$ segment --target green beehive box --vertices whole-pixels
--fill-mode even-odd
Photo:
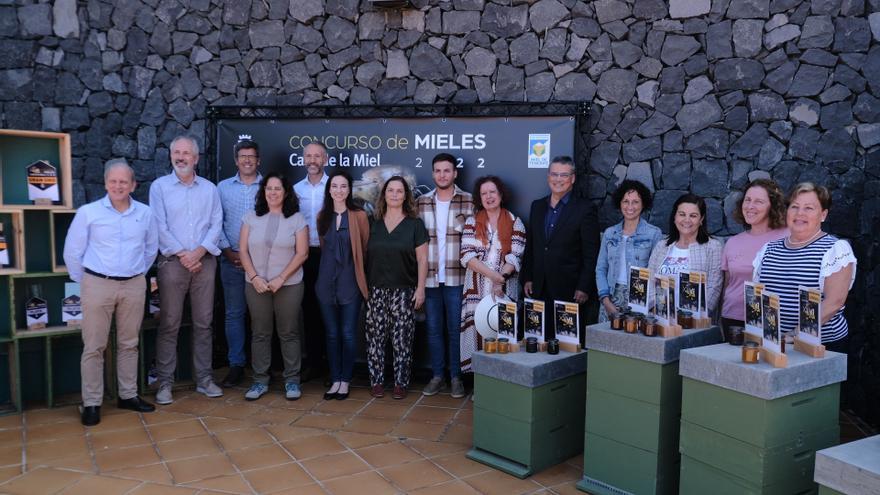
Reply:
[[[682,401],[682,420],[699,425],[758,447],[767,448],[779,446],[790,442],[800,436],[826,429],[831,425],[836,425],[838,421],[839,387],[837,383],[771,400],[767,400],[730,390],[689,378],[684,378]]]
[[[653,404],[660,404],[667,398],[675,398],[676,403],[681,392],[681,381],[678,374],[678,362],[660,364],[599,351],[591,350],[588,362],[587,385],[590,390],[594,388],[611,392],[618,395]]]
[[[583,374],[575,375],[532,388],[476,373],[474,387],[481,392],[475,395],[473,406],[482,408],[487,411],[492,411],[513,419],[525,422],[532,422],[538,419],[545,421],[574,417],[579,419],[583,417],[584,411],[583,399],[580,404],[572,404],[572,396],[584,396],[586,379]]]
[[[770,448],[761,448],[682,420],[681,427],[680,449],[681,454],[700,461],[755,485],[770,485],[780,483],[812,473],[816,451],[837,444],[839,436],[839,426],[835,425],[820,431],[802,436],[788,443]]]
[[[583,446],[581,442],[582,432],[579,421],[572,418],[562,418],[552,421],[522,422],[475,406],[474,411],[474,424],[473,443],[474,447],[512,461],[526,467],[532,472],[536,472],[559,463],[580,453]]]
[[[583,447],[586,380],[585,374],[587,358],[585,353],[561,353],[557,355],[542,353],[517,353],[501,355],[478,352],[473,355],[474,383],[473,448],[467,453],[467,457],[518,477],[525,478],[534,472],[557,464],[581,452]]]
[[[664,456],[588,432],[585,438],[584,463],[584,478],[577,485],[578,489],[597,495],[621,495],[621,493],[644,494],[668,494],[677,493],[677,487],[679,466],[677,454]]]
[[[680,494],[743,495],[796,495],[817,494],[817,487],[812,478],[812,470],[803,476],[793,477],[781,482],[765,485],[755,484],[708,465],[683,454],[681,458],[681,479]]]
[[[824,486],[820,484],[818,492],[818,495],[847,495],[835,490]]]
[[[588,433],[594,433],[640,449],[655,453],[664,452],[678,452],[679,417],[679,402],[672,400],[664,401],[660,404],[648,403],[610,393],[600,389],[589,388],[587,394],[587,416],[590,420],[586,426]]]

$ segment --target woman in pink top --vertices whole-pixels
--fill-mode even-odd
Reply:
[[[755,179],[748,184],[733,213],[735,219],[746,227],[745,231],[729,238],[722,251],[722,268],[724,279],[721,320],[723,326],[744,326],[745,311],[744,306],[744,283],[752,280],[753,267],[752,262],[757,253],[766,243],[783,237],[787,234],[785,204],[783,192],[775,182],[769,179]]]

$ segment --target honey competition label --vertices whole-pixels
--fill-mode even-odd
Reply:
[[[659,324],[667,327],[673,319],[672,304],[672,288],[674,284],[669,277],[662,275],[654,275],[654,301],[653,312],[657,319]]]
[[[632,310],[639,313],[647,313],[648,307],[649,286],[650,276],[650,270],[646,268],[636,267],[630,266],[629,273],[628,302]]]
[[[822,296],[819,290],[801,286],[798,287],[799,296],[799,329],[798,338],[802,341],[813,345],[817,345],[821,344],[821,323],[820,319],[821,311],[821,302]]]
[[[692,312],[694,316],[698,316],[699,306],[699,274],[695,273],[693,277],[691,272],[680,272],[678,275],[678,308]]]
[[[764,290],[761,296],[762,300],[763,344],[764,347],[778,353],[782,351],[780,343],[783,337],[779,326],[780,321],[779,298],[777,294]]]
[[[10,264],[9,257],[8,247],[5,236],[4,231],[4,227],[2,222],[0,222],[0,268],[4,267]]]
[[[761,338],[763,334],[762,297],[761,296],[764,288],[764,284],[749,282],[744,282],[744,289],[745,319],[745,332]]]
[[[524,339],[531,337],[537,338],[539,343],[545,341],[544,329],[545,315],[545,303],[542,301],[526,298],[525,297],[523,306],[524,308]]]
[[[556,300],[554,304],[556,338],[561,342],[579,344],[579,335],[578,304],[571,302]]]
[[[65,283],[65,296],[62,300],[62,322],[72,322],[82,320],[82,310],[80,292],[80,284],[76,283]]]
[[[36,297],[32,297],[25,302],[26,325],[29,327],[43,327],[48,324],[48,310],[47,301],[41,298]]]
[[[27,166],[28,199],[38,204],[48,204],[59,201],[59,193],[57,169],[47,161],[43,160],[39,160]]]
[[[517,304],[513,302],[500,302],[498,305],[498,338],[506,337],[512,345],[518,343],[517,334]]]

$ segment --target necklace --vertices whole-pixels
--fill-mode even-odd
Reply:
[[[790,234],[786,239],[786,242],[789,247],[801,247],[807,245],[823,233],[821,229],[820,229],[809,238],[804,241],[792,241]]]

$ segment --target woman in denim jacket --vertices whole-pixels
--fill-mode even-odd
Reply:
[[[639,181],[624,180],[614,193],[612,199],[619,207],[624,218],[623,221],[608,228],[603,232],[596,268],[596,279],[600,303],[599,322],[608,321],[608,314],[614,312],[615,306],[625,306],[628,298],[628,275],[630,266],[647,267],[652,247],[663,237],[660,229],[641,218],[641,213],[651,208],[652,196],[647,187]]]

